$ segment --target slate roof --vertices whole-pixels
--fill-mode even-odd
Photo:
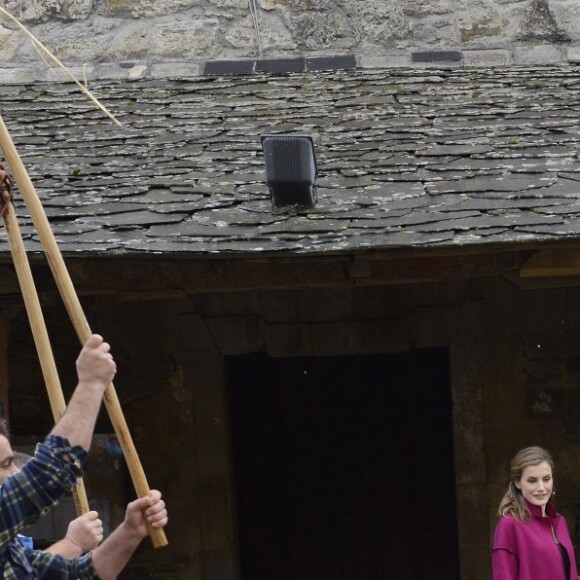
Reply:
[[[90,88],[125,125],[120,129],[89,104],[73,83],[41,83],[0,87],[0,110],[40,195],[63,254],[143,255],[170,252],[176,255],[203,255],[216,253],[329,252],[402,248],[454,248],[576,240],[580,234],[580,66],[559,66],[488,68],[351,70],[274,75],[262,74],[178,79],[109,80],[92,83]],[[261,133],[298,132],[313,135],[317,155],[319,203],[314,208],[273,211],[265,179],[260,137]],[[35,232],[16,193],[17,210],[28,249],[39,250]],[[0,253],[8,253],[5,231],[0,229]]]

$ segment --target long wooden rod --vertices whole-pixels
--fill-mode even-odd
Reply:
[[[49,223],[46,214],[30,178],[22,162],[1,115],[0,117],[0,146],[29,211],[57,285],[80,342],[84,344],[92,333]],[[124,455],[138,497],[144,497],[150,494],[150,490],[118,398],[112,382],[105,391],[104,402]],[[148,523],[148,530],[155,548],[166,546],[168,542],[163,529],[151,527]]]
[[[66,405],[55,361],[35,284],[27,257],[20,229],[14,207],[10,198],[10,193],[6,190],[1,190],[2,202],[2,216],[7,234],[12,256],[29,320],[49,398],[55,424],[61,418],[65,411]],[[89,504],[83,480],[79,479],[73,490],[73,496],[78,517],[89,511]]]

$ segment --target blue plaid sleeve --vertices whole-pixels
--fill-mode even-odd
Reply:
[[[5,560],[0,567],[3,580],[34,580],[38,579],[53,580],[87,580],[98,579],[93,565],[91,553],[74,559],[66,559],[61,556],[44,552],[39,550],[31,550],[23,548],[20,544],[13,542],[10,546]]]
[[[71,559],[66,559],[60,556],[37,551],[29,552],[29,561],[32,567],[38,574],[39,578],[48,578],[51,580],[75,580],[80,579],[85,580],[98,578],[94,569],[91,554],[87,554],[79,558]]]
[[[38,444],[34,455],[24,466],[20,472],[7,478],[0,487],[0,561],[3,559],[9,545],[13,541],[20,530],[36,521],[44,509],[51,506],[71,488],[82,473],[82,467],[88,455],[81,447],[71,447],[67,440],[50,434],[42,444]]]

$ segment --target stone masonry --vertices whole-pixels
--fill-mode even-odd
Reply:
[[[405,55],[418,51],[468,51],[487,64],[510,64],[514,62],[580,61],[580,4],[575,0],[413,0],[402,2],[393,0],[5,0],[0,3],[65,63],[105,63],[129,61],[146,63],[193,62],[301,56],[355,55],[359,66],[406,65]],[[32,42],[20,27],[6,16],[0,16],[0,63],[24,66],[41,60]]]

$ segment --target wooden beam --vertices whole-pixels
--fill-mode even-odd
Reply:
[[[555,289],[572,288],[576,288],[580,287],[580,277],[576,276],[557,276],[535,277],[520,277],[518,273],[510,272],[502,275],[503,277],[515,286],[522,290]]]
[[[174,299],[181,295],[198,293],[329,288],[377,286],[436,282],[496,276],[510,272],[517,274],[528,255],[518,252],[452,255],[411,256],[391,258],[383,254],[371,253],[332,255],[217,258],[213,259],[151,259],[87,257],[82,259],[70,258],[67,264],[77,292],[81,296],[112,296],[121,301]],[[55,291],[54,283],[45,262],[38,262],[34,267],[39,292],[46,301]]]
[[[454,256],[411,257],[391,259],[370,255],[363,258],[348,255],[301,257],[285,257],[232,259],[172,260],[98,259],[77,261],[69,259],[69,268],[80,295],[117,293],[126,299],[132,294],[154,299],[155,292],[167,297],[180,292],[193,293],[271,290],[408,284],[493,276],[509,271],[517,271],[523,263],[516,252],[508,255],[482,254]]]
[[[580,248],[566,248],[556,249],[540,249],[530,258],[523,265],[519,272],[520,278],[549,277],[561,277],[580,276]]]

